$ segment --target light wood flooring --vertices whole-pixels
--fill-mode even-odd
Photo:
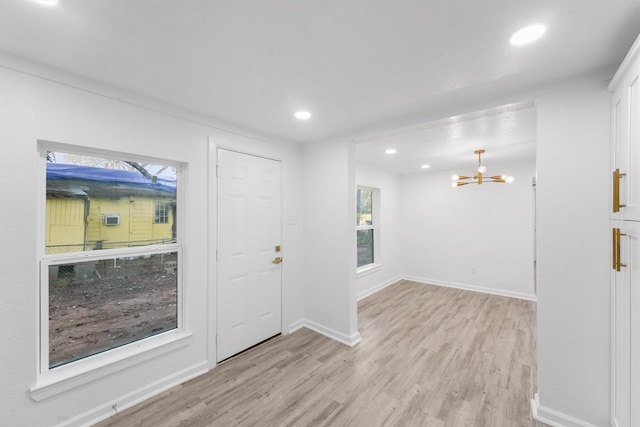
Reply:
[[[151,426],[155,427],[192,426],[451,426],[532,427],[530,404],[535,388],[536,369],[535,350],[535,303],[516,299],[409,282],[401,281],[359,302],[359,329],[363,341],[351,348],[307,329],[273,339],[219,365],[210,372],[180,385],[104,421],[98,426]]]

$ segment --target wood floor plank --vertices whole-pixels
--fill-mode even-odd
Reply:
[[[188,426],[408,426],[450,427],[469,426],[507,426],[511,427],[541,425],[532,422],[530,403],[536,384],[535,335],[535,303],[516,299],[405,281],[401,281],[359,302],[359,325],[362,341],[352,349],[307,329],[273,339],[219,365],[212,371],[165,392],[99,423],[99,427],[145,426],[162,427]]]

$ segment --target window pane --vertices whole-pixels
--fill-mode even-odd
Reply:
[[[372,225],[373,221],[372,214],[372,190],[358,189],[357,192],[357,226]]]
[[[169,204],[167,203],[158,203],[156,204],[155,213],[155,223],[162,224],[170,223],[169,222]]]
[[[177,252],[56,265],[49,267],[49,364],[50,368],[64,364],[173,329],[177,328]]]
[[[374,262],[374,229],[368,229],[366,230],[357,230],[357,268]]]
[[[174,167],[141,163],[123,160],[114,160],[56,152],[47,152],[46,189],[46,254],[53,254],[100,249],[142,246],[176,242],[176,217],[177,173]]]

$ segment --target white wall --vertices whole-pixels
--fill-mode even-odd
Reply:
[[[514,184],[495,184],[469,185],[456,188],[451,187],[451,175],[464,171],[428,172],[404,175],[402,183],[402,224],[404,271],[406,277],[414,280],[534,300],[533,243],[533,205],[532,178],[535,174],[535,163],[520,164],[487,164],[494,172],[515,176]]]
[[[357,275],[357,285],[358,299],[365,297],[400,279],[403,272],[402,266],[403,248],[401,233],[402,228],[401,207],[401,175],[358,163],[356,173],[356,185],[365,186],[379,189],[379,214],[375,218],[380,236],[379,241],[379,247],[376,251],[376,263],[382,264],[379,268]]]
[[[160,112],[164,107],[150,102],[148,108],[135,105],[139,100],[134,96],[128,99],[116,90],[108,96],[98,95],[111,91],[99,85],[77,79],[77,85],[87,89],[74,88],[75,77],[67,75],[64,85],[53,82],[60,74],[14,61],[6,68],[7,59],[3,56],[0,68],[0,216],[3,225],[0,229],[0,270],[2,274],[2,292],[0,296],[0,343],[0,426],[49,426],[59,424],[83,424],[112,413],[111,406],[116,402],[121,410],[134,401],[151,395],[164,388],[206,371],[215,357],[211,343],[215,332],[215,284],[208,274],[208,265],[213,262],[208,242],[215,239],[214,217],[208,217],[207,195],[210,187],[208,164],[208,136],[221,145],[283,160],[284,189],[283,200],[285,218],[295,216],[302,223],[301,151],[296,147],[266,142],[221,131],[190,118],[177,118],[174,109],[167,107],[168,114]],[[39,402],[32,400],[29,389],[36,384],[38,330],[37,317],[38,311],[37,212],[40,202],[37,195],[38,157],[35,143],[39,139],[176,160],[186,164],[184,194],[185,212],[183,280],[185,288],[186,322],[193,335],[187,345]],[[283,226],[283,246],[289,262],[283,268],[283,314],[286,323],[295,324],[303,315],[302,231],[300,225]],[[16,65],[25,67],[29,73],[13,71]],[[47,79],[36,77],[28,73],[45,75]]]
[[[302,316],[312,325],[349,343],[357,343],[355,255],[355,172],[353,144],[335,143],[305,148],[302,164],[299,150],[219,131],[209,125],[159,112],[163,108],[142,108],[119,95],[103,97],[104,88],[97,86],[86,90],[74,89],[71,78],[63,85],[0,67],[0,220],[0,270],[2,274],[2,292],[0,296],[0,342],[0,425],[23,426],[48,426],[66,422],[75,417],[78,424],[109,413],[112,403],[125,404],[207,369],[210,357],[212,282],[206,271],[211,259],[208,248],[213,228],[204,233],[202,224],[207,224],[208,162],[208,136],[217,143],[283,160],[284,190],[283,248],[286,254],[283,276],[284,314],[289,325],[303,324]],[[36,141],[41,139],[167,158],[187,163],[185,251],[184,281],[187,287],[188,325],[194,336],[188,346],[37,403],[31,399],[28,389],[36,383],[38,330],[37,319],[38,297],[36,215],[38,206]],[[538,100],[538,330],[539,412],[548,415],[558,412],[597,425],[609,424],[609,234],[608,230],[609,180],[609,99],[604,83],[547,95]],[[477,286],[495,286],[496,281],[482,281],[486,259],[467,254],[459,276],[448,276],[435,265],[423,266],[422,251],[446,252],[442,260],[455,258],[460,247],[441,248],[442,232],[437,239],[413,239],[414,257],[405,262],[406,271],[419,278],[471,282],[465,275],[472,261],[476,266]],[[462,193],[445,193],[450,187],[410,176],[403,185],[403,194],[416,192],[429,197],[417,198],[403,208],[407,211],[404,239],[415,230],[410,224],[433,224],[437,211],[448,212],[442,201],[455,201]],[[450,221],[448,227],[462,247],[477,239],[462,239],[464,221]],[[459,217],[468,219],[479,213],[462,210]],[[529,178],[516,175],[516,184],[529,184]],[[475,206],[482,206],[487,196],[477,198]],[[486,187],[455,190],[495,190]],[[529,292],[526,285],[517,292]],[[493,209],[488,204],[482,212]]]
[[[610,238],[608,220],[610,174],[609,169],[609,95],[606,91],[606,82],[598,82],[565,89],[539,98],[537,102],[538,119],[537,136],[537,223],[538,297],[538,375],[539,415],[567,426],[571,418],[598,426],[610,425],[610,319],[609,266]]]
[[[304,180],[305,218],[304,231],[305,241],[304,250],[306,279],[305,284],[305,325],[349,345],[355,345],[360,339],[357,329],[356,273],[355,208],[355,150],[352,142],[332,142],[307,146],[304,151]]]

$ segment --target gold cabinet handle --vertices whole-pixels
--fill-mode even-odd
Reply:
[[[613,228],[613,269],[619,272],[622,267],[627,267],[627,265],[621,262],[621,237],[627,235],[623,233],[622,234],[620,228]]]
[[[271,262],[274,264],[280,264],[282,262],[282,258],[281,257],[277,257]]]
[[[620,173],[619,169],[615,169],[613,173],[613,212],[615,213],[619,212],[620,208],[627,206],[625,205],[620,205],[620,179],[627,175],[624,173]]]
[[[620,230],[616,228],[612,228],[612,268],[617,271],[618,271],[617,265],[618,261],[617,254],[617,241],[618,243],[617,231]]]
[[[617,249],[617,255],[618,259],[617,266],[617,271],[620,271],[621,266],[622,267],[627,267],[627,265],[622,263],[621,260],[621,251],[620,247],[621,245],[621,241],[620,237],[622,236],[626,236],[626,234],[620,232],[620,229],[618,229]]]

